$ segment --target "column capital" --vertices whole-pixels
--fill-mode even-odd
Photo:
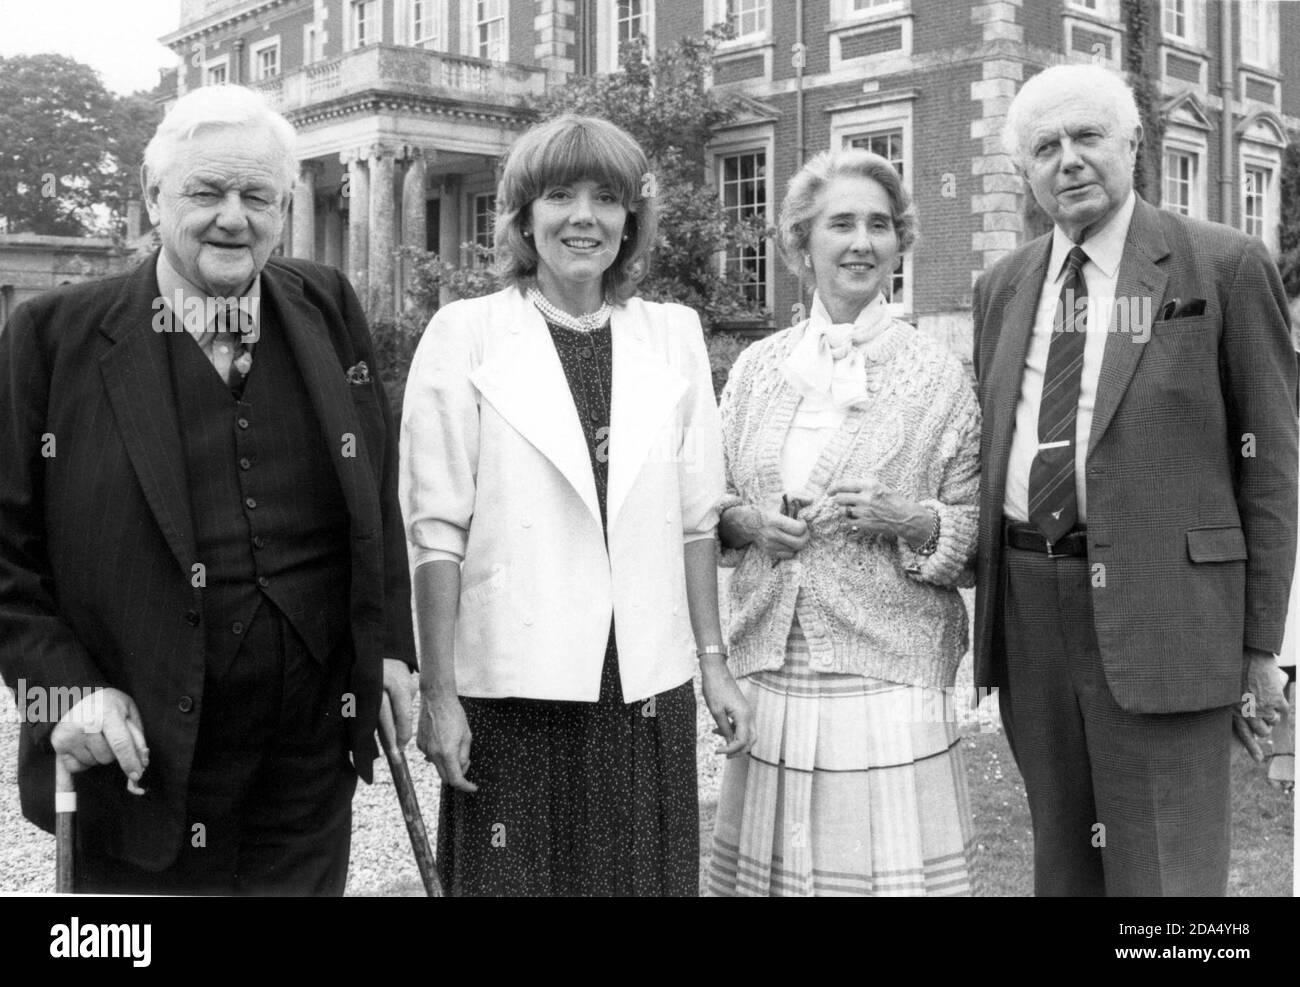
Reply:
[[[409,163],[418,160],[422,160],[427,164],[434,164],[438,159],[438,149],[407,144],[400,147],[399,157]]]
[[[298,162],[299,176],[301,180],[310,176],[313,181],[320,178],[324,172],[324,168],[323,163],[315,160],[305,159]]]
[[[366,153],[369,158],[377,160],[382,159],[395,159],[398,153],[399,148],[391,144],[380,142],[376,142],[368,147]]]
[[[347,166],[358,163],[365,163],[367,160],[367,156],[361,148],[351,148],[339,152],[339,161],[341,165]]]

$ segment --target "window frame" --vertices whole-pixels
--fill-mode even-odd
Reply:
[[[489,61],[509,62],[510,48],[510,4],[504,0],[468,0],[470,16],[466,20],[469,38],[470,54],[474,57]],[[484,25],[501,22],[500,51],[503,57],[494,59],[482,53],[481,30]],[[480,19],[480,7],[481,3],[499,3],[500,15],[486,20]]]
[[[776,200],[775,134],[772,123],[741,123],[720,130],[708,146],[708,181],[718,202],[725,208],[724,190],[722,178],[725,158],[760,152],[765,155],[764,190],[764,220],[769,227],[775,224],[778,204]],[[766,318],[775,322],[777,328],[783,328],[776,319],[775,306],[777,278],[782,266],[775,238],[769,237],[763,241],[764,265],[764,289],[760,307]],[[723,250],[714,255],[715,268],[720,272],[726,270],[729,251]]]
[[[400,22],[395,33],[402,38],[402,43],[408,46],[432,50],[444,50],[446,46],[446,26],[447,20],[445,6],[442,0],[402,0],[397,9],[400,16]],[[418,37],[416,30],[415,7],[417,3],[422,3],[428,9],[423,21],[433,23],[433,33]]]
[[[203,60],[202,86],[230,84],[230,54],[228,53]],[[220,69],[223,77],[218,81],[213,81],[210,77],[213,71]]]
[[[1269,0],[1241,0],[1234,6],[1237,17],[1240,65],[1271,73],[1280,72],[1280,32],[1279,9],[1276,3]],[[1258,13],[1259,35],[1258,39],[1259,54],[1247,54],[1246,14],[1248,10]]]
[[[913,94],[868,106],[836,111],[832,117],[830,128],[830,150],[838,151],[849,147],[852,140],[868,134],[881,134],[896,130],[901,130],[902,160],[903,165],[902,184],[909,193],[914,194],[912,181],[915,174]],[[889,310],[895,317],[906,319],[915,312],[916,299],[915,284],[915,262],[913,252],[909,250],[903,257],[901,274],[903,290],[901,299],[895,296],[888,304]],[[891,295],[895,276],[891,274]]]
[[[249,44],[250,62],[250,74],[253,82],[263,82],[280,77],[284,74],[283,65],[283,51],[280,36],[276,35]],[[276,54],[276,69],[274,73],[268,75],[262,74],[260,60],[263,53],[270,50],[274,50]]]
[[[348,41],[347,49],[348,51],[383,43],[384,9],[383,0],[349,0],[348,6],[346,36]],[[370,28],[371,21],[358,21],[358,12],[363,8],[374,13],[373,24],[373,33]],[[358,25],[363,22],[367,24],[366,40],[362,43],[358,39]]]
[[[469,260],[471,268],[479,269],[480,265],[477,249],[493,250],[496,209],[496,189],[489,188],[481,191],[471,191],[467,192],[468,204],[468,240],[477,248]],[[488,224],[485,231],[488,243],[480,243],[480,234],[479,223],[480,215],[486,215]],[[485,213],[479,212],[479,201],[486,199],[491,201],[490,209]]]
[[[597,24],[597,63],[600,72],[615,73],[621,71],[622,67],[618,60],[620,44],[618,35],[619,23],[617,15],[620,0],[606,0],[599,10],[598,16],[603,16],[603,21]],[[652,55],[655,49],[656,39],[656,0],[641,0],[643,7],[642,17],[648,22],[647,43],[647,54]]]

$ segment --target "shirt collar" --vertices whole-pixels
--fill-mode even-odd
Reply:
[[[209,296],[182,275],[168,262],[165,251],[160,251],[156,267],[156,276],[162,301],[195,340],[201,342],[217,312]],[[238,305],[251,319],[251,329],[254,340],[260,327],[260,306],[261,280],[259,272],[245,292],[238,296]],[[236,329],[240,323],[232,321],[231,328]]]
[[[1120,208],[1103,227],[1095,232],[1080,245],[1085,249],[1090,262],[1097,266],[1108,279],[1115,277],[1122,258],[1123,250],[1136,201],[1135,191],[1130,190],[1127,198]],[[1057,225],[1053,232],[1052,250],[1048,269],[1055,281],[1059,281],[1063,275],[1068,253],[1076,245]]]

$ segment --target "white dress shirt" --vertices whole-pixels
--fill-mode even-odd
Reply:
[[[1087,337],[1083,358],[1075,435],[1075,474],[1079,524],[1086,523],[1086,457],[1100,371],[1111,320],[1114,316],[1117,278],[1135,202],[1133,191],[1108,223],[1081,244],[1089,258],[1081,270],[1088,289]],[[1028,521],[1028,489],[1031,466],[1037,452],[1039,408],[1054,322],[1069,252],[1075,245],[1059,227],[1055,227],[1046,276],[1042,285],[1023,373],[1009,458],[1003,512],[1013,520]]]
[[[156,276],[159,288],[159,300],[154,303],[154,327],[174,331],[183,326],[199,346],[223,380],[228,380],[235,355],[230,343],[225,341],[214,346],[217,310],[216,299],[206,294],[177,271],[167,260],[165,252],[160,252],[156,267]],[[248,289],[236,297],[241,319],[231,318],[226,325],[233,331],[238,330],[242,319],[251,327],[251,334],[246,337],[250,343],[256,341],[260,328],[260,274],[252,280]],[[165,306],[171,317],[159,320],[160,309]]]

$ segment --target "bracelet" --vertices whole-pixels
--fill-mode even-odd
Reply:
[[[697,659],[712,655],[720,655],[725,661],[729,656],[726,647],[722,645],[708,645],[701,649],[697,650]]]
[[[925,557],[931,556],[937,549],[940,533],[940,513],[932,508],[931,510],[934,515],[933,525],[929,536],[923,544],[914,550],[917,555]]]

